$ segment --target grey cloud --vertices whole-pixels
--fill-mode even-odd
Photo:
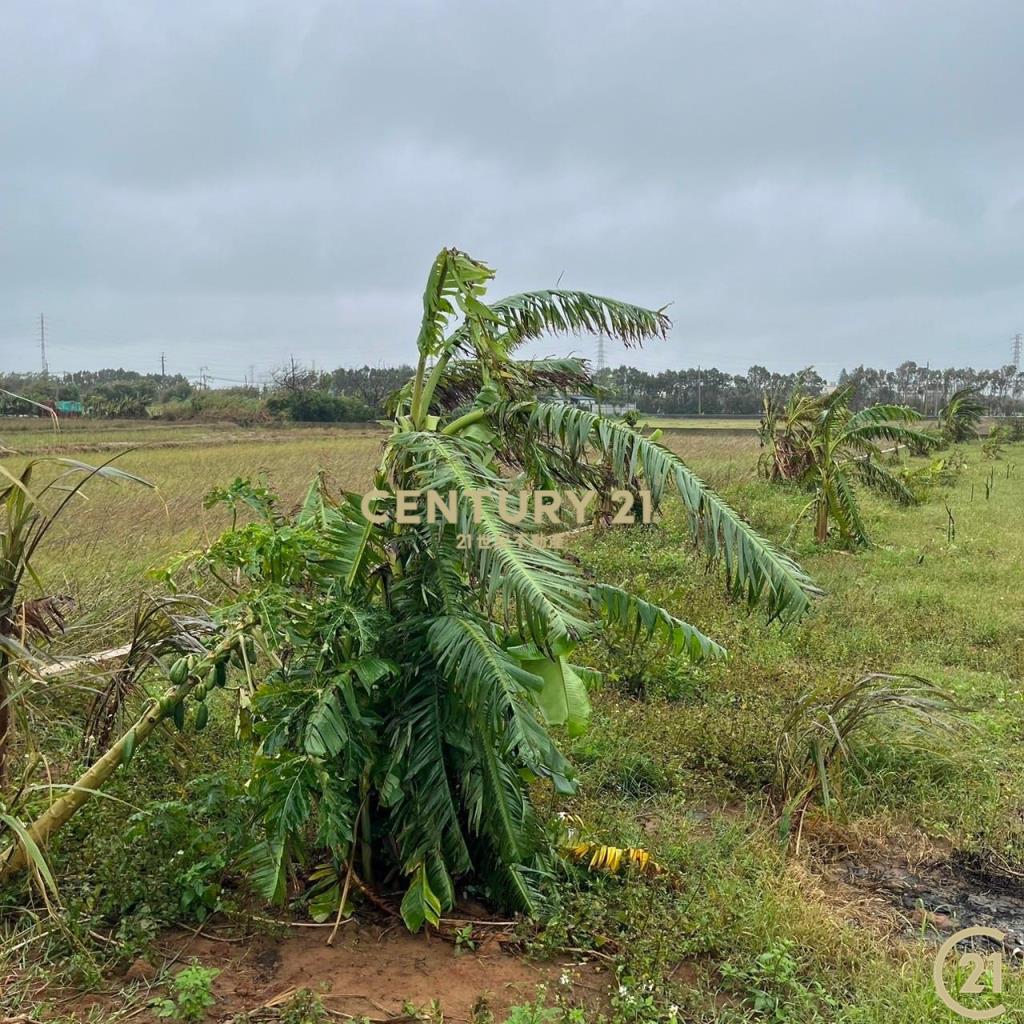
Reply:
[[[498,268],[497,292],[562,283],[670,308],[676,325],[669,342],[629,359],[649,367],[715,363],[737,371],[756,361],[787,369],[815,361],[827,375],[862,361],[1000,364],[1008,358],[1008,335],[1024,328],[1020,270],[1024,263],[1024,66],[1019,55],[1024,8],[1012,2],[798,3],[291,3],[23,3],[5,8],[0,40],[0,362],[14,368],[34,368],[33,334],[40,309],[51,318],[51,365],[58,369],[117,364],[151,369],[166,348],[177,368],[195,374],[201,364],[266,370],[291,354],[326,365],[409,360],[426,266],[441,245],[457,244]],[[593,351],[586,341],[552,338],[537,351]]]

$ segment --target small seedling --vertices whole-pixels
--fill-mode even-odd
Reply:
[[[280,1019],[282,1024],[324,1024],[328,1019],[328,1013],[320,997],[308,988],[298,990],[282,1009]]]
[[[455,936],[455,946],[457,951],[473,951],[477,948],[476,943],[473,938],[473,926],[468,924],[457,930]]]
[[[193,964],[178,973],[170,984],[170,997],[155,1001],[156,1016],[184,1022],[197,1022],[203,1020],[208,1009],[214,1005],[215,999],[212,993],[212,982],[221,972],[215,968],[205,968],[198,964]]]

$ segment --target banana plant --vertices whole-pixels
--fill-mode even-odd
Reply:
[[[986,411],[986,407],[977,388],[973,387],[963,387],[953,393],[943,407],[939,414],[939,426],[944,437],[951,443],[963,443],[977,438],[979,425]]]
[[[586,729],[595,674],[574,661],[581,643],[602,629],[623,629],[640,641],[656,635],[694,660],[723,656],[723,649],[690,623],[610,583],[591,579],[577,564],[546,543],[553,524],[539,523],[533,492],[613,487],[648,492],[655,511],[672,493],[683,502],[697,543],[723,563],[729,590],[783,620],[805,613],[816,588],[794,562],[761,537],[669,450],[629,426],[581,409],[559,395],[594,393],[585,363],[572,359],[518,360],[513,354],[522,343],[550,332],[591,332],[634,345],[663,336],[670,325],[664,313],[577,291],[536,291],[486,303],[493,270],[459,251],[446,248],[431,266],[423,301],[415,376],[392,400],[393,424],[369,493],[332,496],[317,477],[297,512],[288,516],[270,502],[257,520],[224,535],[204,556],[211,569],[247,581],[225,613],[254,613],[273,667],[251,698],[252,728],[257,744],[251,788],[264,810],[265,834],[249,855],[252,881],[268,899],[284,901],[295,869],[312,868],[310,902],[321,916],[336,905],[339,916],[351,888],[398,874],[406,880],[401,912],[409,929],[437,923],[462,884],[473,883],[499,904],[530,914],[538,911],[555,852],[533,809],[532,787],[546,784],[562,795],[576,790],[573,770],[558,748],[557,732]],[[410,496],[437,496],[443,515],[411,514]]]
[[[414,377],[392,398],[392,425],[368,492],[334,494],[318,474],[294,512],[265,490],[237,481],[219,497],[244,502],[254,515],[221,535],[200,557],[195,568],[233,586],[214,618],[259,643],[259,662],[240,645],[252,685],[239,690],[238,731],[255,742],[249,788],[262,812],[262,834],[247,855],[251,882],[269,901],[284,902],[302,877],[310,911],[319,917],[347,912],[349,892],[403,879],[402,917],[412,931],[433,924],[455,903],[457,886],[471,885],[497,904],[529,914],[538,913],[559,845],[541,824],[532,801],[539,786],[567,796],[576,789],[575,773],[558,746],[559,733],[586,729],[595,674],[576,660],[582,643],[602,630],[623,630],[638,644],[651,637],[694,660],[724,657],[724,650],[695,626],[610,582],[596,580],[548,542],[559,524],[538,493],[598,491],[597,509],[613,487],[649,503],[653,513],[674,496],[688,517],[694,543],[722,565],[727,590],[773,619],[792,621],[806,612],[818,590],[795,562],[758,534],[679,458],[655,439],[575,405],[566,396],[596,392],[586,365],[578,359],[522,360],[514,355],[523,342],[554,332],[601,334],[633,346],[664,336],[670,325],[665,313],[578,291],[543,290],[485,302],[493,270],[456,249],[444,249],[431,266],[424,294]],[[202,687],[179,665],[180,683],[150,717],[173,711],[180,725]],[[418,495],[438,514],[414,513]]]
[[[813,519],[816,542],[823,543],[828,539],[830,523],[835,523],[842,541],[853,546],[867,546],[870,542],[857,495],[858,485],[905,505],[917,504],[919,498],[898,475],[885,467],[881,442],[890,441],[895,452],[902,445],[925,451],[939,444],[937,436],[911,426],[921,419],[920,414],[906,406],[879,404],[853,413],[850,406],[856,386],[847,384],[824,396],[811,396],[795,391],[783,412],[776,414],[761,462],[763,474],[774,480],[793,481],[814,493],[795,521],[794,530],[805,517]]]

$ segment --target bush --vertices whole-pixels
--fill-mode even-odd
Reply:
[[[273,395],[267,401],[267,409],[272,415],[298,422],[346,422],[365,421],[373,418],[373,412],[362,399],[344,395],[336,396],[324,391],[313,390],[305,392]]]
[[[188,398],[161,403],[151,407],[150,414],[153,418],[171,421],[229,422],[245,426],[271,422],[272,418],[265,401],[251,392],[223,391],[195,392]]]

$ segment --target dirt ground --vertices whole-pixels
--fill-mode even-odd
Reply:
[[[389,1021],[406,1019],[410,1006],[427,1013],[435,1002],[448,1022],[469,1022],[485,1008],[500,1022],[512,1006],[533,1001],[540,985],[547,986],[549,1003],[560,990],[575,1004],[601,1007],[610,976],[598,966],[567,961],[533,961],[502,948],[502,941],[476,929],[477,949],[460,950],[442,936],[411,935],[400,926],[383,926],[353,920],[343,925],[332,948],[325,945],[326,929],[293,928],[282,938],[261,935],[244,938],[219,938],[209,933],[168,935],[160,945],[167,958],[163,965],[164,980],[192,961],[221,970],[212,987],[217,1002],[208,1015],[208,1021],[229,1021],[242,1014],[253,1014],[255,1020],[272,1020],[296,993],[306,988],[318,996],[333,1017]],[[164,993],[154,965],[137,960],[121,979],[112,979],[112,985],[124,988],[116,995],[106,994],[81,997],[61,1006],[61,1012],[84,1021],[99,1008],[110,1016],[132,1006],[131,1019],[144,1023],[158,1019],[140,1006]]]

